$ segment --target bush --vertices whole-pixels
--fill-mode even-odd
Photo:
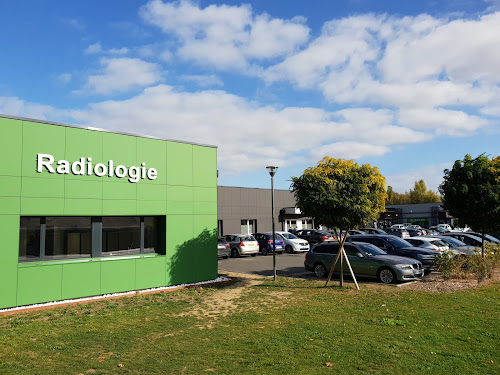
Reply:
[[[450,251],[444,251],[440,253],[437,262],[436,270],[442,273],[444,279],[461,279],[473,276],[480,282],[487,278],[491,278],[495,269],[500,263],[500,245],[485,243],[485,255],[483,258],[479,249],[476,249],[475,255],[455,255]]]

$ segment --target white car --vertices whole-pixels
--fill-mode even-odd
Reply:
[[[408,237],[404,240],[410,243],[415,247],[418,247],[440,251],[449,251],[449,246],[446,242],[439,238],[431,237],[425,237],[419,236],[417,237]]]
[[[392,228],[399,229],[406,229],[405,226],[406,225],[400,224],[394,224],[390,227]]]
[[[225,235],[224,238],[229,244],[231,249],[231,257],[235,258],[239,257],[243,255],[247,255],[256,256],[260,249],[258,241],[251,235],[239,234],[231,234],[229,235]]]
[[[287,232],[280,231],[274,232],[283,238],[285,245],[285,251],[291,254],[297,252],[305,252],[309,251],[310,247],[308,241],[300,238],[291,233]]]

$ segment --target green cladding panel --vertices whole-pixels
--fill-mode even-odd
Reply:
[[[0,157],[6,161],[0,168],[0,283],[0,308],[179,284],[214,279],[217,275],[217,179],[216,148],[212,147],[108,132],[34,120],[11,118],[0,115]],[[29,262],[19,262],[20,219],[24,216],[86,216],[91,217],[114,216],[159,216],[158,239],[158,252],[154,254]],[[94,173],[97,164],[107,168],[112,160],[113,166],[152,168],[156,169],[156,178],[149,178],[143,173],[136,181],[128,175],[121,178],[108,170],[101,177]],[[54,172],[38,163],[38,154],[52,155]],[[82,158],[86,168],[85,173],[76,173],[80,168],[71,169],[72,162],[81,162]],[[69,164],[66,169],[63,159]],[[42,171],[36,171],[39,164]]]

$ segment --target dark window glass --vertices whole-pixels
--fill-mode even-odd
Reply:
[[[139,254],[140,252],[140,240],[141,236],[140,225],[140,217],[102,217],[102,256],[118,255]]]
[[[91,217],[46,217],[46,224],[45,258],[49,260],[67,258],[91,257]]]
[[[157,219],[154,217],[144,217],[144,253],[152,253],[158,251],[157,234]]]
[[[39,260],[40,256],[40,225],[41,221],[39,217],[21,217],[20,222],[20,231],[19,254],[19,261],[35,260]]]
[[[356,253],[360,252],[354,246],[346,244],[344,247],[345,252],[347,256],[356,256]]]
[[[339,244],[322,244],[315,247],[314,250],[315,253],[332,254],[337,254],[337,253],[339,249]]]

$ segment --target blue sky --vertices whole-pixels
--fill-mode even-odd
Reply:
[[[306,1],[175,1],[147,0],[21,1],[1,3],[0,43],[3,57],[0,61],[0,113],[194,142],[218,146],[219,185],[269,188],[270,182],[265,166],[272,164],[280,167],[275,177],[275,188],[288,189],[291,176],[297,176],[326,156],[351,159],[377,166],[396,191],[407,191],[422,177],[430,188],[437,190],[444,170],[466,154],[496,156],[500,154],[500,0],[410,1],[368,0]]]

